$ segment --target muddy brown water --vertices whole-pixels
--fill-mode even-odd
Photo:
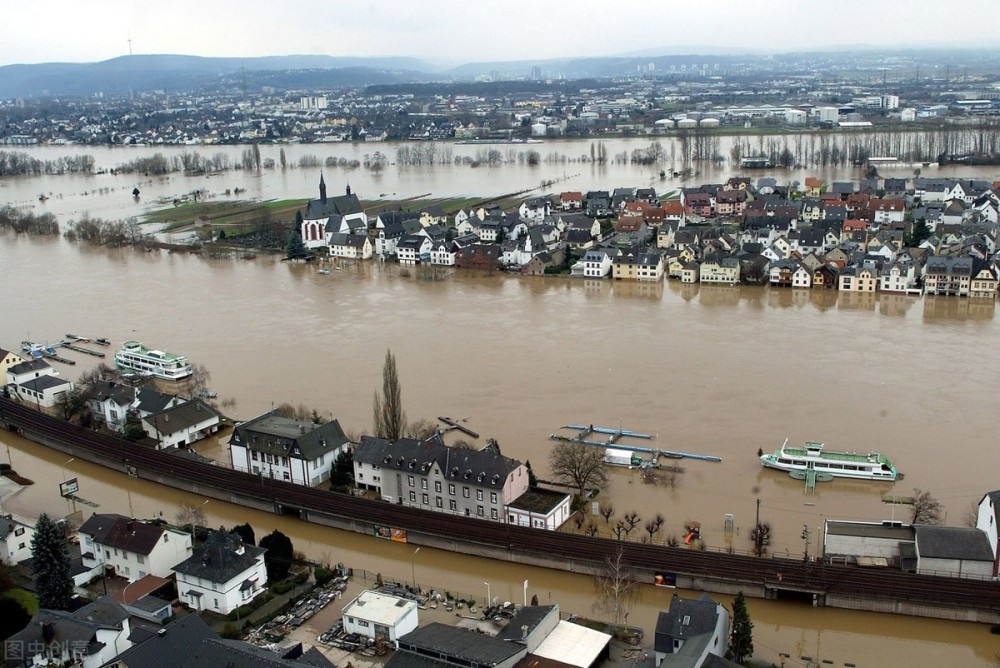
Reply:
[[[643,484],[637,471],[617,470],[607,496],[621,513],[664,514],[666,535],[681,535],[687,520],[699,520],[708,549],[747,549],[758,497],[762,519],[772,523],[776,553],[803,554],[802,529],[809,527],[811,555],[825,518],[875,520],[905,517],[906,507],[886,506],[880,497],[926,488],[944,503],[949,524],[960,524],[969,504],[994,487],[1000,452],[988,446],[992,412],[991,355],[998,345],[993,303],[875,295],[867,300],[829,293],[601,282],[461,275],[392,266],[349,265],[322,276],[312,266],[288,265],[265,257],[254,261],[209,260],[181,254],[88,249],[59,240],[34,240],[7,236],[0,241],[5,307],[0,323],[0,346],[16,349],[22,339],[57,340],[66,332],[111,338],[114,347],[130,337],[186,356],[210,368],[212,390],[237,402],[228,412],[244,420],[285,401],[329,410],[351,432],[369,430],[372,400],[387,347],[396,355],[410,418],[458,417],[484,436],[497,437],[505,454],[531,461],[541,478],[547,477],[548,434],[573,421],[657,434],[656,447],[722,456],[722,464],[685,460],[676,488]],[[984,626],[751,601],[760,655],[777,661],[777,653],[836,659],[836,663],[926,665],[990,665],[1000,645]],[[230,525],[251,517],[259,535],[279,524],[309,556],[365,565],[369,568],[475,594],[490,580],[494,595],[519,601],[525,577],[544,603],[549,592],[567,611],[591,613],[592,584],[584,577],[393,545],[212,502],[205,507],[212,522]],[[759,467],[756,450],[776,448],[784,438],[824,440],[831,448],[884,452],[907,476],[895,485],[836,481],[805,495],[802,483]],[[182,498],[176,493],[75,461],[64,471],[81,477],[81,497],[100,504],[100,511],[127,512],[129,493],[136,516],[173,515]],[[71,511],[56,492],[64,457],[2,433],[16,468],[39,483],[6,504],[9,510],[30,516]],[[651,642],[655,611],[666,607],[670,592],[649,587],[630,621],[644,624]],[[79,365],[59,368],[70,379],[95,360],[70,352]],[[733,537],[723,532],[725,514],[734,515]]]

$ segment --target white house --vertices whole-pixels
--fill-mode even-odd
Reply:
[[[23,357],[11,351],[0,348],[0,379],[6,379],[8,368],[26,361]]]
[[[556,530],[571,517],[571,495],[564,493],[535,487],[530,488],[519,497],[508,504],[506,511],[508,523],[518,526],[540,528],[550,530]]]
[[[888,292],[904,293],[912,289],[916,289],[916,273],[914,264],[908,263],[895,263],[885,266],[879,276],[879,291]]]
[[[992,491],[985,494],[978,505],[976,528],[983,532],[986,536],[994,557],[993,576],[998,575],[998,563],[1000,563],[1000,534],[998,534],[998,524],[1000,524],[1000,491]]]
[[[94,514],[79,527],[81,553],[84,567],[89,569],[91,578],[109,571],[132,582],[151,574],[160,577],[168,577],[175,565],[191,556],[192,550],[192,540],[190,534],[149,524],[118,514]]]
[[[406,235],[397,242],[395,250],[398,261],[402,264],[416,264],[421,262],[430,260],[430,255],[434,245],[431,239],[424,235],[416,234]]]
[[[41,609],[34,614],[26,627],[6,640],[4,644],[6,659],[16,658],[18,665],[30,666],[71,665],[87,668],[100,668],[131,647],[133,643],[129,638],[131,631],[128,612],[110,596],[106,595],[73,612]]]
[[[350,259],[370,259],[373,254],[373,248],[370,239],[366,233],[358,234],[352,234],[336,232],[330,235],[329,242],[329,253],[331,257],[345,258]]]
[[[17,520],[8,514],[0,517],[0,540],[4,543],[3,562],[10,564],[16,564],[27,559],[31,558],[31,541],[35,531],[32,527]]]
[[[441,240],[433,243],[430,255],[430,263],[434,265],[449,266],[454,266],[456,262],[457,253],[454,247],[454,243],[446,240]]]
[[[220,415],[210,406],[201,400],[196,398],[142,418],[141,423],[147,435],[158,442],[158,449],[164,449],[173,447],[182,448],[217,432],[220,424]]]
[[[206,610],[225,615],[248,603],[265,590],[267,575],[264,562],[265,549],[245,544],[237,534],[228,532],[221,528],[210,533],[205,542],[187,559],[173,567],[176,577],[178,595],[182,603],[197,611]]]
[[[92,394],[88,403],[92,415],[113,431],[122,431],[129,411],[136,400],[136,391],[134,387],[109,381],[97,381],[94,385]]]
[[[730,615],[728,610],[703,593],[696,599],[682,599],[675,593],[671,600],[669,611],[659,613],[655,630],[654,650],[656,666],[702,666],[710,656],[725,657],[728,647]]]
[[[418,607],[416,601],[365,590],[343,608],[342,613],[345,632],[358,634],[373,639],[380,638],[393,643],[400,637],[417,628],[418,624]]]
[[[235,470],[248,472],[265,477],[311,486],[317,485],[330,478],[330,470],[338,455],[346,453],[350,443],[336,419],[321,425],[282,417],[271,411],[251,420],[236,425],[229,442],[232,465]]]
[[[43,360],[32,359],[10,366],[6,373],[6,379],[14,394],[23,401],[35,405],[40,408],[53,408],[66,393],[72,391],[74,387],[73,383],[60,378],[58,372]]]
[[[521,219],[541,222],[552,212],[552,202],[545,198],[535,198],[526,201],[521,204],[518,212]]]
[[[603,249],[593,249],[587,251],[583,259],[584,269],[583,277],[590,278],[605,278],[611,273],[613,262],[611,254],[607,251]]]
[[[793,288],[812,288],[812,272],[806,267],[800,263],[792,273],[791,284]]]

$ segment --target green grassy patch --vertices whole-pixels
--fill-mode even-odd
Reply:
[[[21,605],[30,615],[34,615],[39,608],[38,600],[36,596],[30,592],[22,588],[14,588],[3,594],[8,598],[18,601]]]

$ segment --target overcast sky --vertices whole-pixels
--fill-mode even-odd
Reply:
[[[535,0],[237,0],[6,0],[0,32],[0,64],[64,61],[91,62],[129,54],[129,37],[135,54],[167,53],[210,56],[317,54],[340,56],[401,55],[448,63],[620,54],[662,48],[676,53],[689,45],[697,53],[711,52],[711,48],[782,51],[849,45],[902,46],[982,46],[994,43],[996,0],[965,0],[956,14],[938,0],[840,0],[832,3],[815,0],[561,0],[546,3]]]

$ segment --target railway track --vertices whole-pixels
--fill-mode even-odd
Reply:
[[[1000,582],[924,576],[889,570],[799,562],[795,560],[768,559],[628,542],[527,528],[432,512],[306,487],[178,457],[95,432],[43,414],[11,400],[0,398],[0,424],[32,434],[36,433],[76,452],[91,453],[103,463],[116,462],[123,473],[127,464],[137,468],[140,476],[148,479],[163,476],[242,497],[268,501],[278,508],[318,513],[374,525],[388,525],[416,533],[494,549],[510,558],[517,555],[564,556],[569,562],[587,562],[598,567],[621,548],[624,560],[632,567],[643,572],[667,572],[685,576],[710,578],[736,584],[761,586],[775,590],[974,609],[1000,612]]]

